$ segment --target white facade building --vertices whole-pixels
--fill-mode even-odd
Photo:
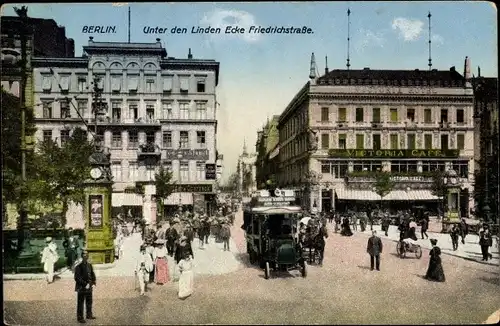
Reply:
[[[113,207],[135,206],[147,220],[153,221],[156,215],[155,192],[153,181],[159,166],[156,161],[172,171],[178,189],[164,203],[170,206],[181,205],[191,207],[195,204],[197,209],[211,209],[211,204],[214,200],[218,160],[217,144],[216,87],[218,83],[219,63],[213,60],[193,59],[190,51],[187,59],[169,58],[159,39],[154,43],[130,43],[94,42],[91,36],[82,58],[33,58],[34,74],[35,113],[37,129],[36,139],[52,138],[59,143],[67,138],[74,127],[84,125],[79,115],[85,120],[93,131],[95,121],[92,111],[92,83],[97,76],[99,88],[103,89],[102,99],[107,105],[107,111],[97,120],[97,132],[111,154],[111,167],[114,179],[113,192]],[[145,186],[145,196],[140,196],[130,191],[139,182]],[[207,180],[206,169],[215,169],[215,177]],[[145,150],[141,145],[154,144],[153,151]],[[154,157],[155,161],[144,160],[144,156]]]

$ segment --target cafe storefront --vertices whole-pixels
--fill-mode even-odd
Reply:
[[[462,215],[467,217],[472,184],[469,180],[469,158],[461,158],[459,150],[424,150],[414,149],[392,150],[338,149],[329,149],[328,159],[321,159],[322,185],[322,207],[342,211],[356,207],[377,206],[383,206],[395,210],[407,209],[411,206],[425,206],[430,211],[438,213],[442,199],[432,192],[434,177],[437,170],[443,172],[449,169],[455,170],[460,177],[462,185],[461,197],[463,200]],[[377,178],[383,172],[390,173],[391,191],[382,198],[377,193],[375,185]]]

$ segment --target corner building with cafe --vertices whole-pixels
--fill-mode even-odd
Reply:
[[[448,70],[374,70],[367,68],[360,70],[325,70],[324,76],[316,77],[314,58],[312,56],[310,80],[298,93],[280,116],[278,128],[280,137],[279,152],[279,187],[295,188],[302,200],[302,204],[313,212],[343,211],[357,207],[361,209],[368,203],[379,204],[383,202],[393,210],[408,209],[414,206],[425,206],[427,210],[436,212],[442,200],[432,192],[433,172],[454,170],[458,176],[455,184],[459,190],[457,207],[461,217],[468,217],[474,205],[473,192],[474,146],[473,93],[470,83],[470,61],[466,59],[463,77],[453,66]],[[377,174],[381,171],[390,172],[393,183],[392,191],[382,198],[378,195],[374,186]]]

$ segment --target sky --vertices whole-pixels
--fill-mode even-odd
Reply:
[[[477,74],[477,66],[481,66],[481,75],[497,78],[498,69],[496,8],[490,2],[354,2],[279,2],[245,3],[234,2],[176,3],[29,4],[28,16],[51,19],[66,28],[66,36],[75,40],[75,53],[79,57],[90,36],[94,36],[94,41],[127,42],[128,32],[128,7],[131,7],[131,42],[155,42],[155,38],[160,38],[169,55],[179,58],[186,58],[190,47],[194,58],[216,60],[221,63],[217,99],[220,104],[218,112],[218,149],[224,156],[224,180],[236,170],[236,162],[245,141],[249,150],[254,152],[258,129],[262,128],[268,117],[280,114],[308,79],[311,53],[315,53],[318,71],[323,74],[327,55],[329,69],[345,69],[347,53],[347,9],[350,8],[350,57],[351,69],[428,69],[428,12],[432,13],[432,68],[447,70],[454,65],[462,74],[465,56],[471,59],[473,73]],[[312,29],[312,34],[191,34],[192,26],[221,27],[223,31],[227,25],[245,27],[248,31],[249,26],[307,27]],[[189,32],[185,34],[145,34],[143,30],[145,26],[156,27],[187,27]],[[86,25],[116,26],[116,34],[84,34],[81,28]],[[2,15],[15,15],[13,7],[18,5],[2,5]]]

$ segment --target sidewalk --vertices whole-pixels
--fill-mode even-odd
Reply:
[[[494,238],[493,245],[489,251],[493,256],[493,259],[486,261],[482,261],[481,249],[478,243],[479,241],[479,236],[470,234],[466,236],[464,245],[459,237],[459,245],[457,250],[453,252],[453,249],[450,235],[436,232],[436,228],[430,228],[434,231],[429,231],[427,232],[429,239],[433,238],[438,240],[437,244],[441,249],[442,253],[485,264],[492,265],[499,265],[500,258],[496,241]],[[388,239],[398,243],[399,240],[399,231],[396,226],[391,225],[388,232],[388,237],[381,229],[381,225],[374,225],[373,229],[377,231],[378,236],[383,239]],[[420,227],[418,227],[416,231],[418,242],[422,248],[431,249],[432,247],[428,239],[422,240],[420,237]],[[362,234],[368,236],[372,235],[369,224],[363,233],[360,232],[360,227],[358,224],[358,231],[353,231],[354,234]],[[334,232],[334,224],[329,224],[330,232]]]
[[[193,268],[195,275],[218,275],[232,272],[241,268],[242,264],[238,261],[236,257],[239,252],[235,243],[231,238],[230,245],[230,251],[223,251],[223,243],[216,243],[214,238],[210,236],[209,244],[204,246],[204,249],[200,249],[198,239],[194,239],[192,246],[194,255]],[[123,257],[116,261],[110,268],[104,269],[95,268],[95,273],[97,278],[104,277],[134,277],[135,266],[139,253],[139,249],[142,242],[140,233],[135,233],[124,239],[123,246]],[[45,274],[4,274],[3,280],[36,280],[45,279]],[[72,272],[66,268],[55,273],[60,278],[73,278],[74,276]],[[175,275],[175,262],[173,257],[168,257],[169,272],[171,276]]]

